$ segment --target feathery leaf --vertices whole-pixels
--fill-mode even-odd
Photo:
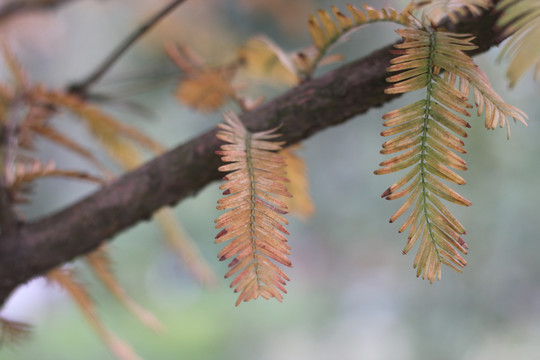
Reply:
[[[124,164],[133,166],[139,163],[140,153],[133,143],[141,146],[155,153],[162,153],[165,149],[162,145],[155,141],[145,134],[134,128],[122,123],[111,116],[103,112],[98,108],[87,103],[75,96],[59,92],[49,91],[42,89],[36,89],[32,95],[37,101],[48,104],[68,110],[85,121],[89,129],[96,137],[114,159]]]
[[[58,145],[63,147],[74,153],[75,153],[84,158],[88,161],[108,177],[112,177],[111,171],[100,161],[96,158],[92,152],[81,145],[74,140],[58,131],[51,126],[32,126],[31,124],[29,131],[39,135],[53,142]]]
[[[180,83],[176,91],[176,97],[182,103],[199,111],[203,112],[214,111],[220,108],[226,101],[235,97],[235,90],[231,84],[232,79],[238,67],[236,63],[229,65],[211,68],[205,65],[203,60],[193,51],[189,48],[184,46],[180,47],[170,45],[165,48],[168,55],[178,68],[184,72],[184,77]]]
[[[466,231],[441,202],[439,198],[467,206],[471,203],[436,178],[461,185],[466,182],[450,168],[465,170],[464,161],[451,151],[447,144],[463,145],[460,137],[467,137],[464,128],[471,126],[453,112],[468,116],[467,109],[471,107],[466,97],[439,74],[439,68],[451,73],[461,68],[460,64],[470,65],[461,49],[470,46],[463,36],[441,32],[430,32],[421,29],[407,28],[396,31],[404,38],[405,42],[396,46],[398,56],[392,60],[388,71],[399,73],[388,78],[393,84],[387,88],[386,93],[401,93],[424,89],[426,94],[424,99],[385,114],[383,125],[390,128],[382,132],[382,136],[395,136],[395,140],[386,141],[382,153],[403,152],[383,162],[375,174],[383,174],[410,168],[406,175],[384,192],[382,196],[389,200],[409,196],[404,203],[391,218],[389,222],[394,222],[410,209],[410,214],[398,232],[410,229],[407,244],[402,252],[407,253],[420,238],[420,245],[414,264],[418,274],[432,282],[441,277],[441,264],[448,263],[447,258],[460,265],[452,267],[458,271],[466,264],[459,254],[463,247],[456,248],[453,244],[463,242],[461,236]],[[456,63],[446,54],[453,53],[460,60]]]
[[[156,153],[160,153],[164,151],[164,147],[140,131],[132,127],[122,123],[111,116],[105,113],[98,108],[87,103],[75,96],[60,92],[50,91],[43,89],[37,89],[32,95],[38,101],[68,110],[82,119],[86,121],[91,130],[100,138],[114,138],[121,137],[134,142]]]
[[[408,241],[402,253],[407,253],[420,238],[420,246],[413,266],[417,268],[417,275],[432,281],[441,277],[441,263],[459,271],[467,264],[460,254],[467,254],[467,246],[460,236],[466,233],[464,228],[443,203],[441,199],[463,206],[470,206],[470,202],[448,186],[445,182],[463,185],[466,181],[453,170],[467,170],[466,163],[454,152],[465,153],[462,138],[467,137],[466,129],[471,125],[461,117],[470,115],[469,111],[473,106],[467,98],[472,87],[478,115],[485,114],[485,122],[487,129],[506,125],[509,133],[508,116],[525,124],[526,115],[518,109],[505,103],[493,89],[486,76],[464,51],[474,49],[471,35],[411,28],[396,30],[404,39],[404,43],[395,45],[397,57],[391,60],[391,65],[387,70],[399,74],[388,77],[387,81],[395,83],[384,91],[390,95],[424,89],[425,98],[383,115],[385,129],[380,135],[396,137],[385,142],[381,154],[402,153],[381,163],[375,174],[384,174],[410,168],[406,175],[386,190],[381,196],[389,200],[409,196],[404,203],[391,218],[389,222],[394,222],[410,209],[409,215],[399,230],[400,234],[409,228]]]
[[[224,178],[227,182],[220,186],[226,196],[218,201],[218,210],[229,210],[215,220],[217,229],[222,229],[216,237],[215,243],[230,241],[217,255],[220,260],[232,259],[226,277],[235,276],[230,286],[240,293],[236,305],[261,296],[266,299],[273,297],[281,301],[282,296],[281,292],[286,293],[284,286],[289,278],[272,260],[286,266],[292,266],[287,256],[290,248],[287,243],[288,231],[283,227],[289,223],[282,215],[287,213],[287,205],[277,197],[290,195],[283,183],[287,181],[285,177],[285,162],[282,156],[274,152],[280,150],[282,143],[268,141],[279,136],[272,130],[254,133],[250,133],[234,113],[224,114],[225,124],[219,124],[218,138],[228,143],[222,146],[218,153],[226,164],[220,167],[219,171],[230,172]]]
[[[54,162],[50,161],[46,163],[41,162],[36,160],[30,164],[17,163],[13,169],[13,171],[8,172],[7,176],[8,180],[8,184],[14,191],[24,183],[32,182],[39,178],[50,177],[61,177],[79,179],[101,184],[104,183],[104,180],[93,175],[74,170],[65,170],[57,168]]]
[[[14,85],[17,90],[26,90],[29,86],[29,82],[28,77],[26,71],[22,67],[10,48],[4,43],[2,43],[3,56],[7,66],[12,76],[14,81]]]
[[[176,96],[179,101],[199,111],[214,111],[218,109],[230,98],[234,96],[234,90],[230,84],[230,80],[226,74],[218,70],[208,70],[206,71],[198,72],[191,75],[182,81],[176,91]]]
[[[295,151],[301,146],[297,145],[293,145],[281,151],[280,153],[285,159],[287,170],[287,177],[289,181],[287,188],[292,196],[283,198],[291,214],[295,215],[304,220],[309,218],[315,213],[315,207],[309,193],[309,181],[308,181],[306,165],[304,161]]]
[[[311,75],[322,61],[327,51],[335,44],[344,39],[354,31],[365,25],[370,23],[384,21],[393,22],[407,27],[411,21],[408,12],[399,12],[393,8],[387,7],[379,11],[367,5],[363,4],[364,12],[353,5],[348,4],[347,8],[350,14],[350,16],[342,12],[335,6],[331,6],[332,16],[328,11],[320,9],[317,12],[317,16],[311,15],[308,20],[308,27],[315,49],[317,50],[305,71],[307,75]]]

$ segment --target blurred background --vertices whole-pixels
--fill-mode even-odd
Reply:
[[[466,239],[470,249],[463,275],[443,267],[442,281],[433,284],[417,279],[413,270],[414,250],[407,256],[400,255],[407,237],[397,233],[399,225],[387,223],[399,204],[382,200],[379,195],[393,182],[394,177],[372,175],[385,156],[380,155],[382,114],[412,101],[407,96],[306,140],[300,153],[306,160],[316,213],[306,221],[290,217],[290,239],[293,266],[284,302],[257,300],[234,307],[236,297],[222,278],[227,265],[216,260],[220,246],[214,244],[218,182],[173,208],[176,215],[221,280],[215,287],[202,287],[161,239],[163,233],[155,223],[144,222],[118,235],[110,245],[117,275],[129,294],[158,317],[168,330],[158,336],[134,320],[103,288],[82,264],[75,264],[98,305],[99,315],[111,330],[134,348],[142,358],[155,360],[198,359],[365,359],[369,360],[418,359],[460,359],[464,360],[533,359],[540,354],[540,162],[540,130],[538,124],[540,84],[532,81],[530,72],[511,92],[504,77],[507,63],[497,63],[497,48],[474,59],[490,77],[493,86],[507,102],[524,110],[530,117],[529,128],[514,124],[509,142],[504,131],[486,132],[482,120],[473,119],[467,142],[467,185],[457,190],[474,203],[471,208],[452,208],[467,230]],[[171,148],[214,126],[221,119],[218,113],[201,114],[178,103],[173,95],[180,75],[162,50],[165,43],[176,42],[191,46],[212,65],[234,56],[236,49],[251,36],[264,33],[289,52],[310,44],[306,20],[317,8],[345,7],[345,0],[188,0],[132,48],[93,90],[117,98],[104,109]],[[168,1],[76,0],[54,11],[25,14],[0,23],[0,37],[9,43],[33,80],[58,89],[85,76],[131,31]],[[32,337],[20,345],[0,348],[0,360],[76,360],[114,359],[65,292],[38,279],[19,289],[3,309],[1,315],[34,325]],[[32,204],[19,208],[29,220],[61,208],[95,190],[93,186],[72,181],[50,179],[38,182]],[[374,24],[354,34],[349,42],[335,50],[351,61],[397,39],[393,24]],[[67,133],[84,141],[106,162],[113,164],[77,120],[61,116],[55,119]],[[85,167],[77,157],[45,141],[39,146],[42,156],[66,167]],[[387,5],[403,9],[405,1],[365,1],[377,8]],[[268,99],[284,91],[285,87],[259,86]],[[131,107],[125,103],[135,102],[149,111]],[[332,67],[323,67],[316,74],[327,72]]]

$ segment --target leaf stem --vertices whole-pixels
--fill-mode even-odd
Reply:
[[[428,125],[430,120],[431,98],[433,83],[434,55],[435,57],[434,50],[436,46],[435,32],[430,32],[430,50],[428,62],[428,76],[426,90],[426,100],[424,117],[423,122],[423,130],[421,148],[422,148],[420,158],[421,159],[420,166],[420,172],[422,187],[422,193],[421,193],[423,204],[423,210],[427,228],[431,241],[433,242],[434,237],[431,226],[430,217],[427,208],[428,194],[427,194],[425,174],[426,173],[425,162],[427,144],[426,144],[429,126]],[[436,253],[440,262],[440,255],[437,247],[434,242],[433,248]]]
[[[255,190],[255,178],[253,166],[252,162],[251,145],[252,139],[252,135],[248,130],[247,132],[245,142],[246,161],[247,171],[249,179],[250,193],[250,231],[250,239],[252,250],[253,259],[254,265],[255,276],[257,285],[257,291],[260,287],[260,276],[259,272],[260,268],[257,256],[257,246],[255,242],[255,231],[254,227],[255,223],[255,207],[256,202],[255,197],[256,197]]]

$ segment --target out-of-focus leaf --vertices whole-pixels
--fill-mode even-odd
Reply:
[[[142,360],[128,344],[119,339],[102,323],[97,314],[94,302],[83,285],[77,281],[74,272],[66,269],[54,269],[47,274],[47,279],[63,288],[73,299],[87,319],[89,323],[114,355],[120,360]]]
[[[167,208],[163,208],[157,212],[154,216],[164,234],[166,240],[169,246],[176,252],[187,268],[195,277],[199,282],[207,286],[213,286],[217,284],[217,280],[215,274],[210,266],[202,256],[199,249],[183,228],[174,215],[171,209]]]
[[[235,93],[226,74],[220,70],[208,70],[193,74],[181,81],[176,93],[178,100],[182,103],[199,111],[207,112],[216,110],[225,104],[226,101],[233,97]]]
[[[427,17],[431,22],[436,23],[440,22],[444,17],[448,17],[454,23],[459,21],[459,18],[464,16],[470,13],[474,15],[479,15],[484,10],[489,8],[492,4],[492,0],[417,0],[412,3],[411,10],[423,12],[423,15]]]
[[[338,62],[342,62],[344,59],[344,55],[342,54],[333,54],[331,55],[326,56],[320,61],[319,65],[321,66],[333,64]]]
[[[299,80],[294,64],[289,55],[284,52],[281,48],[268,38],[264,36],[257,36],[248,40],[244,46],[238,50],[238,55],[239,59],[250,76],[274,82],[281,83],[291,86],[296,85]]]
[[[170,43],[170,44],[165,45],[165,52],[178,68],[186,74],[192,74],[198,71],[196,70],[204,66],[204,60],[190,48],[186,46],[182,46],[175,44]]]
[[[308,17],[308,28],[313,44],[313,48],[317,51],[312,55],[310,50],[301,52],[296,60],[300,65],[297,69],[302,69],[301,72],[307,76],[311,76],[318,66],[322,65],[322,61],[326,54],[332,46],[347,39],[352,32],[367,24],[382,21],[394,22],[408,27],[412,20],[408,11],[400,12],[390,7],[386,7],[379,11],[367,5],[363,5],[364,11],[348,3],[347,8],[350,13],[350,16],[341,11],[335,6],[330,7],[332,14],[326,10],[318,9],[317,16],[313,14]]]
[[[214,67],[207,67],[201,57],[194,52],[189,47],[170,44],[166,46],[166,52],[170,58],[183,73],[183,77],[176,91],[176,97],[182,103],[201,112],[209,112],[217,110],[225,104],[227,100],[236,98],[235,89],[231,86],[231,81],[238,67],[236,63]]]
[[[31,96],[40,101],[68,110],[84,120],[88,125],[91,131],[96,134],[97,138],[105,142],[114,138],[123,138],[128,139],[156,153],[164,152],[164,147],[140,131],[132,127],[122,123],[93,105],[87,103],[75,96],[55,91],[48,91],[44,89],[35,89]]]
[[[284,200],[291,214],[296,215],[302,219],[306,220],[314,214],[315,208],[309,192],[309,181],[308,181],[306,165],[303,159],[295,153],[301,146],[292,146],[280,152],[280,154],[285,158],[287,174],[287,178],[291,181],[286,186],[293,197],[285,197]]]
[[[31,326],[25,323],[9,320],[0,316],[0,348],[4,345],[18,345],[29,338],[31,334]]]
[[[104,246],[86,256],[86,260],[95,273],[115,298],[139,320],[148,327],[157,333],[165,333],[165,326],[157,319],[155,315],[142,307],[131,298],[127,294],[117,281],[112,268],[112,262]]]
[[[93,183],[102,184],[106,181],[101,178],[84,172],[73,170],[58,169],[54,162],[43,163],[34,159],[31,163],[26,163],[18,162],[6,172],[6,179],[10,192],[12,192],[15,202],[22,203],[28,202],[25,197],[30,191],[29,184],[38,179],[48,177],[59,177],[88,181]]]
[[[503,35],[507,36],[511,36],[504,46],[499,57],[499,58],[512,58],[506,74],[510,82],[510,87],[513,87],[521,76],[530,68],[534,67],[534,77],[537,81],[540,77],[540,2],[536,0],[503,0],[496,5],[503,13],[497,25],[506,28]]]
[[[12,76],[14,80],[14,87],[17,89],[27,89],[29,85],[28,77],[25,70],[23,69],[13,53],[4,42],[2,45],[3,55],[6,64],[9,69]]]
[[[103,173],[109,177],[113,176],[112,175],[109,169],[101,162],[87,149],[74,140],[67,136],[59,132],[51,126],[35,126],[31,128],[32,132],[36,133],[45,138],[83,157]]]

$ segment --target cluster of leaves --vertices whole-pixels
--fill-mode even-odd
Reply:
[[[218,209],[230,210],[215,220],[217,229],[222,229],[216,237],[215,243],[230,242],[217,254],[220,260],[232,259],[226,278],[236,275],[230,286],[240,293],[236,304],[259,297],[283,299],[281,292],[287,293],[284,286],[289,277],[272,261],[290,267],[289,247],[286,243],[287,231],[283,225],[288,221],[282,216],[290,210],[300,218],[307,219],[314,213],[314,207],[308,191],[305,162],[296,154],[294,148],[281,150],[282,143],[268,141],[278,136],[270,131],[259,133],[250,133],[233,112],[224,115],[226,123],[218,125],[221,129],[217,137],[227,142],[218,153],[224,161],[233,163],[220,167],[220,171],[233,171],[224,177],[228,182],[220,186],[226,197],[218,201]],[[298,84],[300,75],[292,60],[294,56],[287,55],[270,40],[260,35],[249,40],[238,52],[238,58],[231,63],[209,68],[194,51],[184,46],[166,46],[166,53],[185,75],[176,91],[177,98],[186,105],[203,112],[219,109],[230,100],[236,103],[240,109],[248,110],[257,106],[263,99],[252,100],[240,94],[242,87],[233,84],[234,76],[240,71],[245,71],[252,77],[291,85]],[[282,182],[287,183],[289,191]]]
[[[180,101],[199,110],[214,110],[224,105],[227,99],[233,100],[244,110],[251,108],[255,102],[247,100],[238,94],[240,87],[232,85],[236,71],[246,70],[253,77],[270,79],[290,85],[311,76],[319,65],[342,59],[340,55],[324,56],[332,46],[346,40],[351,33],[368,23],[384,21],[395,23],[404,27],[396,32],[405,40],[392,51],[397,56],[387,71],[399,73],[388,78],[392,84],[385,92],[394,94],[424,90],[423,99],[383,115],[384,126],[390,127],[381,134],[394,137],[383,144],[382,154],[399,154],[382,162],[377,174],[384,174],[409,169],[407,174],[383,193],[383,197],[390,200],[408,196],[405,202],[390,219],[392,223],[410,209],[409,215],[398,231],[403,232],[408,229],[408,241],[403,252],[407,253],[420,238],[420,245],[414,264],[418,275],[433,281],[440,278],[442,263],[458,271],[467,264],[462,255],[467,253],[467,246],[461,236],[466,230],[445,205],[444,200],[468,207],[471,203],[448,186],[445,182],[463,185],[466,181],[453,170],[467,170],[465,162],[458,154],[465,153],[463,138],[467,137],[466,129],[471,125],[462,117],[470,117],[469,110],[475,106],[478,116],[485,114],[485,128],[507,127],[508,137],[510,133],[508,117],[526,124],[526,115],[514,107],[505,103],[493,89],[486,76],[465,52],[476,49],[473,35],[444,32],[433,25],[447,15],[452,22],[469,13],[475,15],[491,6],[490,0],[443,0],[437,1],[413,1],[401,12],[391,8],[379,10],[363,5],[364,11],[352,5],[346,5],[350,17],[333,5],[330,12],[320,10],[308,18],[308,27],[313,43],[310,47],[288,54],[269,39],[259,36],[248,41],[233,63],[209,69],[200,62],[194,62],[190,51],[176,52],[169,51],[169,55],[188,76],[181,84],[177,93]],[[221,242],[223,236],[232,242],[218,255],[222,260],[234,256],[248,256],[247,243],[255,244],[245,232],[252,228],[253,216],[237,218],[226,214],[218,220],[219,227],[226,227],[218,236],[217,242]],[[251,258],[241,265],[245,268],[231,286],[241,293],[238,302],[256,297],[263,292],[253,290],[254,282],[260,286],[259,275],[261,271],[254,265],[257,246],[253,245]],[[246,174],[241,187],[236,187],[233,208],[242,207],[246,215],[253,198],[250,194],[257,181]],[[267,256],[279,263],[290,265],[279,252]],[[280,226],[275,225],[276,239],[284,240]],[[277,291],[265,295],[281,298]],[[234,260],[231,265],[235,271],[240,270]],[[288,248],[276,244],[277,248],[288,252]],[[225,120],[230,124],[232,115],[228,115]],[[473,104],[469,100],[469,93],[473,95]],[[237,168],[230,164],[223,169]],[[232,230],[239,228],[241,236]],[[289,172],[297,167],[289,165]]]
[[[391,200],[409,195],[408,199],[390,219],[392,223],[412,206],[409,216],[398,232],[409,230],[408,241],[403,253],[407,253],[419,238],[421,242],[414,264],[417,269],[417,276],[427,277],[431,282],[441,277],[441,264],[445,264],[458,271],[467,264],[459,253],[466,253],[467,247],[461,236],[466,230],[439,199],[443,199],[464,206],[470,206],[470,202],[438,179],[461,185],[465,184],[465,180],[451,169],[466,170],[466,163],[456,153],[465,153],[464,144],[460,137],[467,137],[465,129],[471,126],[461,116],[470,116],[468,109],[473,108],[468,99],[471,86],[479,116],[485,112],[485,124],[488,129],[505,126],[509,129],[507,117],[511,117],[524,123],[526,115],[519,110],[503,102],[491,87],[485,75],[464,52],[476,48],[471,42],[472,36],[461,34],[455,34],[423,28],[397,30],[405,42],[396,45],[393,52],[399,56],[393,59],[387,71],[400,73],[386,79],[394,84],[388,87],[386,92],[392,94],[409,92],[424,89],[426,97],[411,104],[385,114],[383,125],[390,128],[381,132],[381,136],[396,136],[383,144],[382,154],[402,153],[382,162],[377,174],[385,174],[413,167],[407,174],[383,193],[382,197]]]
[[[325,53],[335,44],[344,39],[353,32],[366,24],[383,21],[396,23],[403,26],[408,26],[411,21],[406,11],[400,12],[390,7],[384,8],[379,11],[367,5],[363,5],[365,12],[348,3],[347,8],[351,14],[352,18],[339,10],[335,5],[331,8],[335,21],[326,10],[318,10],[319,21],[315,15],[311,15],[308,21],[308,28],[316,50],[313,56],[313,60],[306,68],[306,73],[311,74],[322,59]]]
[[[426,91],[425,98],[384,115],[384,125],[391,128],[382,132],[382,136],[396,136],[383,144],[382,154],[400,154],[382,162],[377,174],[389,173],[412,167],[406,175],[382,194],[388,200],[409,196],[407,200],[390,219],[391,223],[410,209],[410,213],[399,232],[409,229],[408,242],[403,252],[407,253],[420,238],[420,245],[414,264],[418,275],[433,281],[441,276],[441,263],[459,271],[467,264],[461,254],[467,254],[467,246],[461,237],[466,230],[441,200],[467,206],[471,203],[443,182],[465,185],[465,180],[451,169],[467,170],[465,162],[458,154],[465,153],[463,138],[468,137],[465,129],[471,126],[463,117],[470,117],[469,109],[476,107],[478,116],[485,115],[485,128],[506,127],[508,138],[510,134],[508,117],[526,124],[526,115],[518,109],[505,103],[493,89],[487,77],[465,52],[476,49],[473,35],[448,33],[432,26],[446,16],[454,23],[467,14],[477,15],[492,5],[490,0],[439,0],[435,1],[413,1],[401,12],[391,8],[377,10],[364,4],[364,11],[352,5],[347,5],[350,17],[333,5],[330,12],[320,10],[308,18],[308,28],[313,42],[312,46],[293,53],[286,53],[268,38],[260,36],[249,40],[241,50],[233,65],[197,72],[209,77],[194,77],[181,83],[178,92],[179,100],[196,108],[202,107],[185,94],[205,93],[208,98],[219,99],[203,109],[222,107],[227,98],[234,99],[244,110],[249,102],[238,95],[238,89],[232,85],[233,77],[228,69],[244,69],[253,77],[270,79],[290,85],[311,76],[318,66],[343,59],[339,54],[325,56],[332,46],[346,40],[352,32],[369,23],[384,21],[395,23],[405,28],[397,31],[405,41],[392,52],[397,55],[387,71],[400,73],[387,79],[394,83],[385,91],[390,94],[410,92],[422,89]],[[538,47],[522,45],[530,44],[537,31],[538,5],[532,1],[519,3],[503,0],[498,8],[509,9],[501,19],[500,26],[507,26],[505,36],[516,34],[506,46],[502,54],[513,52],[515,57],[508,71],[512,86],[519,75],[514,69],[525,69],[536,63],[538,73]],[[188,74],[195,74],[194,70],[175,62]],[[189,92],[186,87],[194,87],[194,78],[200,92]],[[219,86],[214,86],[219,82],[207,80],[216,74],[220,76]],[[473,94],[473,103],[469,102],[469,92]],[[235,291],[246,290],[236,285]],[[289,165],[289,172],[298,167]]]
[[[535,81],[540,77],[540,46],[537,40],[540,35],[540,3],[535,0],[501,0],[496,2],[495,7],[501,14],[497,24],[503,30],[502,38],[509,38],[499,55],[499,60],[506,58],[511,59],[507,72],[510,87],[514,87],[519,78],[533,66]],[[432,23],[436,23],[447,16],[451,21],[456,22],[464,15],[470,14],[477,15],[495,4],[492,0],[417,0],[412,2],[411,10],[422,13],[422,16]]]
[[[230,100],[237,102],[244,111],[246,107],[241,101],[247,101],[241,90],[246,86],[234,84],[238,73],[245,73],[252,79],[262,80],[270,83],[291,86],[297,85],[301,81],[312,76],[318,67],[343,60],[343,55],[337,54],[327,56],[328,51],[335,45],[346,40],[354,31],[370,23],[385,21],[408,26],[410,19],[407,12],[401,12],[389,7],[378,10],[364,4],[363,11],[350,4],[346,6],[351,15],[346,15],[333,5],[332,12],[336,19],[332,19],[331,14],[324,10],[319,10],[317,14],[309,17],[308,28],[313,41],[312,45],[302,49],[288,53],[266,36],[258,35],[251,38],[238,50],[237,57],[227,63],[209,67],[200,56],[187,46],[166,45],[166,51],[171,59],[183,73],[183,78],[176,91],[177,98],[186,105],[203,112],[218,110]],[[248,102],[247,109],[255,106]]]
[[[216,238],[216,242],[231,241],[218,255],[221,261],[233,257],[227,277],[240,272],[231,284],[240,295],[236,304],[261,296],[281,298],[287,276],[272,261],[290,267],[290,262],[286,256],[290,251],[284,235],[288,234],[282,224],[286,221],[282,216],[288,208],[301,217],[307,218],[315,211],[307,190],[308,186],[304,162],[292,149],[279,151],[279,155],[270,153],[264,155],[275,159],[270,162],[257,158],[256,164],[252,164],[251,154],[259,154],[258,144],[250,149],[245,139],[256,139],[259,134],[251,134],[243,128],[234,115],[225,115],[227,125],[219,125],[229,131],[218,134],[219,138],[235,145],[225,145],[219,155],[224,155],[223,161],[235,161],[235,164],[223,166],[220,170],[235,170],[234,175],[230,174],[225,177],[229,182],[222,187],[229,196],[219,202],[218,209],[233,209],[216,219],[217,228],[224,228]],[[388,21],[408,26],[409,17],[389,7],[379,11],[364,5],[364,11],[348,4],[352,19],[332,6],[332,11],[337,20],[332,20],[330,14],[322,9],[318,11],[319,20],[314,16],[309,17],[308,26],[313,42],[309,47],[292,53],[287,53],[267,37],[257,36],[250,39],[239,49],[237,58],[230,62],[219,66],[209,67],[190,49],[184,46],[166,46],[167,54],[185,75],[176,92],[177,98],[183,103],[199,111],[217,110],[226,104],[228,100],[235,102],[242,110],[250,110],[263,100],[252,100],[242,95],[242,86],[234,85],[235,76],[242,71],[252,78],[292,86],[313,75],[317,67],[344,59],[340,54],[325,56],[331,47],[360,27],[371,22]],[[293,199],[272,197],[272,191],[282,197],[290,192]],[[286,181],[289,189],[276,184],[276,180]],[[227,188],[232,175],[235,180],[233,190]],[[280,145],[263,145],[277,151]],[[234,157],[231,152],[235,146],[240,146],[241,150],[235,149]],[[253,176],[249,169],[253,169],[260,176]],[[286,166],[288,179],[284,177]],[[267,180],[263,175],[271,176]]]
[[[433,281],[441,276],[441,263],[459,271],[467,264],[461,254],[467,254],[467,246],[461,236],[466,230],[445,205],[444,200],[466,206],[471,203],[443,182],[465,185],[465,180],[451,169],[467,170],[465,162],[458,154],[466,152],[462,141],[470,124],[462,118],[470,116],[469,110],[474,106],[468,100],[472,91],[478,116],[485,114],[485,128],[507,127],[508,137],[510,132],[508,117],[526,124],[526,114],[505,103],[494,91],[485,75],[465,52],[477,48],[472,42],[474,35],[454,34],[439,30],[430,25],[441,19],[442,14],[448,14],[451,20],[456,21],[467,12],[475,14],[491,5],[489,1],[424,1],[410,4],[402,13],[388,7],[380,11],[364,5],[365,13],[352,5],[347,6],[352,19],[333,5],[331,14],[323,9],[318,11],[318,18],[313,15],[307,21],[314,46],[288,55],[268,39],[250,40],[249,47],[243,49],[240,63],[257,76],[267,76],[293,82],[299,78],[311,76],[330,47],[366,23],[381,21],[389,21],[404,26],[398,31],[405,43],[397,45],[393,53],[397,55],[387,71],[400,73],[387,78],[393,84],[385,91],[390,94],[404,93],[423,89],[427,92],[423,99],[384,115],[384,125],[390,128],[382,132],[382,136],[396,136],[383,144],[382,154],[400,154],[382,162],[377,174],[385,174],[412,167],[407,174],[383,193],[383,197],[389,200],[410,196],[390,219],[392,223],[410,209],[410,213],[398,232],[409,230],[408,241],[403,252],[407,253],[420,238],[420,245],[414,264],[418,275]],[[245,248],[235,248],[238,241],[245,243],[243,238],[230,235],[225,238],[234,242],[226,248],[227,256],[233,248],[235,255]],[[257,277],[259,272],[249,267],[241,274],[251,279]],[[243,181],[245,187],[235,190],[248,195],[252,181]],[[234,280],[235,291],[246,291],[245,283]],[[246,217],[244,227],[250,228],[251,217]],[[417,20],[413,13],[422,13],[422,20]],[[272,259],[280,262],[280,256],[276,254]],[[239,300],[254,298],[240,295]],[[224,99],[230,93],[222,93]],[[220,226],[227,225],[220,221]],[[235,224],[233,229],[241,225]]]
[[[48,177],[59,177],[88,181],[100,185],[105,183],[115,175],[99,160],[97,156],[71,136],[63,132],[55,120],[56,116],[65,111],[84,122],[90,134],[94,136],[117,163],[126,169],[138,166],[143,160],[142,148],[156,154],[165,150],[161,145],[136,129],[124,124],[78,96],[59,90],[53,90],[31,82],[26,73],[8,48],[4,46],[4,58],[13,78],[13,82],[0,84],[0,122],[3,133],[2,185],[8,195],[3,212],[13,211],[13,222],[21,222],[25,220],[16,205],[31,202],[33,182]],[[78,278],[76,271],[60,267],[45,275],[50,282],[60,285],[75,301],[92,326],[119,359],[134,360],[139,358],[129,346],[118,339],[100,322],[93,300]],[[85,257],[87,264],[115,298],[139,320],[154,331],[160,333],[164,331],[164,327],[155,316],[131,299],[115,278],[107,248],[103,246]],[[156,219],[162,226],[168,242],[178,253],[202,283],[211,284],[215,282],[215,276],[201,256],[198,250],[169,210],[165,208],[156,214]],[[53,161],[41,161],[37,142],[40,137],[79,156],[96,169],[94,174],[80,170],[59,168]],[[29,333],[29,327],[0,317],[2,342],[18,339]],[[2,231],[8,231],[11,224],[4,221]]]

